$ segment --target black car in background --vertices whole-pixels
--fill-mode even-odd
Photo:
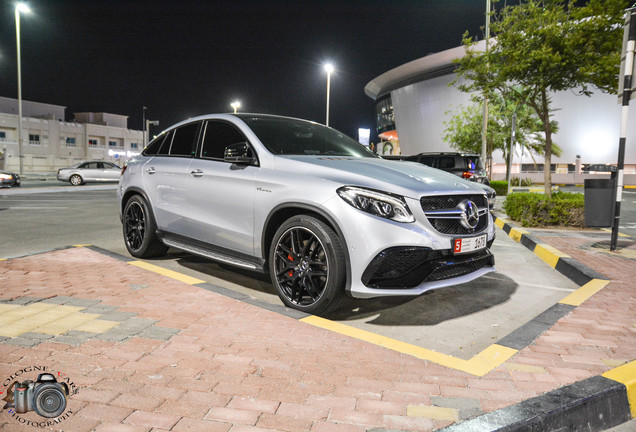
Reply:
[[[6,172],[4,171],[0,171],[0,187],[13,187],[20,186],[21,182],[21,180],[18,174]]]
[[[447,152],[441,153],[422,153],[410,156],[390,156],[384,158],[391,159],[397,159],[422,163],[422,164],[445,171],[452,173],[467,180],[474,181],[488,185],[490,184],[480,156],[476,154]]]

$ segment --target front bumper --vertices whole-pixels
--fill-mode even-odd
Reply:
[[[414,223],[399,223],[368,214],[354,208],[338,197],[327,202],[322,206],[337,220],[348,251],[350,271],[346,290],[354,298],[369,298],[385,296],[417,296],[429,290],[468,282],[495,270],[494,257],[489,249],[495,237],[495,230],[492,217],[488,212],[486,225],[480,232],[468,235],[456,233],[442,233],[433,227],[426,216],[419,200],[406,198],[407,203],[415,219]],[[471,254],[463,255],[452,255],[452,239],[459,237],[468,237],[487,234],[487,248]]]

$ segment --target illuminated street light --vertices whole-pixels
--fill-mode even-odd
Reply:
[[[239,101],[236,101],[231,103],[231,107],[234,109],[234,113],[237,113],[238,107],[239,109],[241,105]]]
[[[16,34],[17,54],[17,64],[18,86],[18,145],[19,167],[19,175],[24,175],[22,132],[22,102],[21,79],[21,61],[20,38],[20,12],[28,13],[32,10],[24,3],[18,3],[15,7]]]
[[[334,70],[334,66],[330,63],[324,64],[324,68],[327,73],[327,87],[326,108],[326,126],[329,126],[329,108],[330,102],[329,104],[330,98],[330,78],[331,74]]]

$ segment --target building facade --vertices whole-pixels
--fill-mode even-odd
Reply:
[[[23,101],[22,136],[22,153],[24,173],[51,174],[63,167],[67,167],[86,160],[101,160],[113,162],[121,166],[131,157],[139,153],[144,147],[144,135],[142,131],[127,129],[128,116],[105,113],[74,113],[75,121],[65,122],[65,107],[56,105],[27,101]],[[20,154],[18,142],[18,100],[0,96],[0,169],[18,173],[20,165]]]
[[[470,95],[462,92],[451,83],[456,79],[454,59],[461,58],[465,52],[464,46],[452,49],[424,57],[384,73],[367,84],[364,92],[376,101],[376,118],[379,136],[393,137],[399,144],[392,143],[389,149],[398,147],[405,156],[425,152],[455,151],[442,138],[446,128],[445,124],[461,107],[470,105]],[[616,164],[618,157],[618,146],[620,130],[621,106],[616,95],[609,95],[597,91],[590,97],[580,96],[568,91],[550,94],[554,108],[553,119],[559,123],[559,132],[553,136],[554,142],[563,150],[560,157],[552,156],[552,166],[554,182],[579,183],[583,178],[578,167],[592,165]],[[523,156],[521,148],[515,147],[513,154],[512,174],[543,181],[543,157],[535,155],[533,159],[526,150]],[[636,126],[636,105],[630,110],[625,163],[625,173],[632,184],[636,184]],[[492,177],[499,178],[505,177],[505,164],[501,151],[493,153]],[[379,153],[384,153],[385,146],[380,142]],[[476,49],[484,49],[482,40]]]

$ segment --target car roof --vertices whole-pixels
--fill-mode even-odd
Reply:
[[[475,153],[470,153],[450,152],[423,152],[416,155],[421,156],[465,156],[476,157],[480,157],[480,155]]]

